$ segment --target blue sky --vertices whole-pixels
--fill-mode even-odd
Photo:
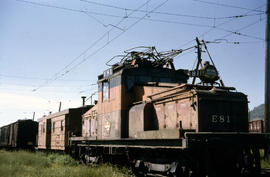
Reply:
[[[265,0],[181,0],[147,0],[137,1],[115,0],[100,1],[94,0],[0,0],[0,126],[10,123],[19,119],[32,118],[33,112],[36,112],[36,119],[49,112],[57,112],[60,100],[63,108],[81,106],[81,95],[89,96],[97,90],[96,84],[97,76],[107,69],[106,62],[115,55],[121,54],[124,50],[138,46],[155,46],[159,51],[187,48],[196,44],[194,39],[198,37],[207,41],[219,41],[208,45],[209,50],[226,86],[232,86],[248,95],[250,110],[264,101],[265,21]],[[175,58],[174,62],[177,68],[192,69],[196,56],[195,50],[191,50]],[[202,59],[208,59],[204,53]]]

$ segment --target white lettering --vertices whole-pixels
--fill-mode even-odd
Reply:
[[[228,114],[227,116],[223,115],[212,115],[212,121],[211,119],[212,123],[230,123],[230,117]]]

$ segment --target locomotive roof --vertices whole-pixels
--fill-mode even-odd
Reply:
[[[154,71],[150,74],[157,75],[165,75],[169,73],[172,73],[173,75],[177,75],[182,77],[186,82],[188,78],[188,71],[183,69],[179,69],[177,70],[169,68],[165,68],[149,66],[140,66],[122,65],[117,65],[119,66],[114,66],[104,71],[103,74],[99,75],[98,78],[98,83],[103,81],[104,80],[109,79],[116,76],[124,74],[128,75],[132,75],[136,74],[137,75],[142,75],[146,73],[142,71],[146,71],[149,72]]]

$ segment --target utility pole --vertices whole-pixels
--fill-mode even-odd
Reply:
[[[266,133],[270,133],[270,94],[270,55],[270,16],[269,14],[270,10],[270,0],[265,0],[267,1],[266,4],[266,27],[265,40],[266,44],[265,55],[265,94],[264,115],[265,131]]]

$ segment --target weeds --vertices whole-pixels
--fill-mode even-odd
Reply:
[[[83,164],[80,164],[69,156],[50,153],[52,154],[47,154],[40,152],[33,153],[24,151],[8,152],[10,151],[0,151],[0,177],[122,177],[133,176],[129,169],[120,169],[116,167],[111,165],[105,164],[98,166],[94,166],[90,167]]]

